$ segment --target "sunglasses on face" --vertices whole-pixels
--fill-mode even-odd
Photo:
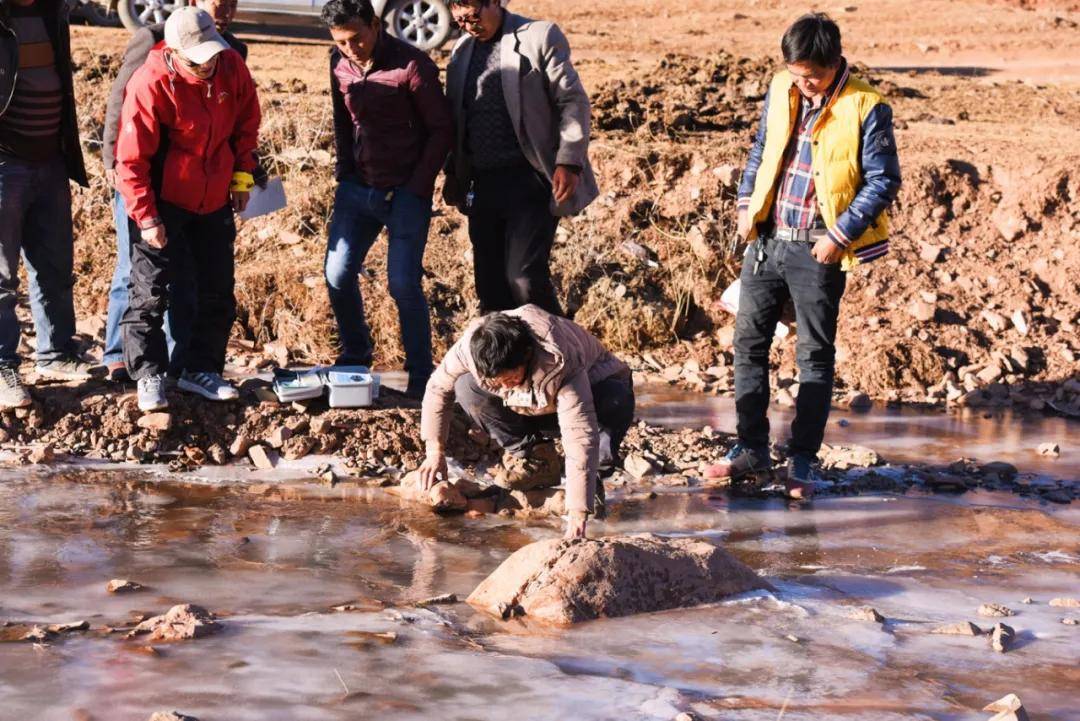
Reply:
[[[462,27],[467,26],[472,26],[480,24],[482,7],[471,7],[466,10],[458,6],[452,12],[453,19],[457,25]]]

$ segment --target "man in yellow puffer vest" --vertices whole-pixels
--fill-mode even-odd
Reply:
[[[786,70],[777,74],[770,85],[760,123],[739,188],[738,233],[743,241],[752,241],[744,259],[734,341],[736,406],[738,442],[711,475],[734,478],[770,470],[768,407],[769,401],[769,350],[783,306],[790,298],[796,310],[799,387],[788,455],[786,489],[791,498],[809,498],[818,475],[815,467],[830,408],[834,372],[837,319],[848,270],[888,253],[888,225],[885,209],[897,195],[901,180],[890,107],[872,87],[852,75],[842,53],[839,27],[824,14],[814,13],[799,18],[784,34],[781,44]]]

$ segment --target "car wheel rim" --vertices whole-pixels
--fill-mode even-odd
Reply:
[[[437,7],[433,4],[424,0],[415,0],[404,5],[398,15],[398,28],[400,35],[415,45],[420,45],[430,42],[436,35],[440,28],[440,14]]]
[[[133,3],[139,22],[144,25],[164,22],[172,12],[178,8],[180,4],[168,3],[163,0],[140,0]]]

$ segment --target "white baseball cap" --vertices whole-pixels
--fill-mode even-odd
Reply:
[[[219,53],[230,47],[218,32],[211,16],[205,11],[192,6],[183,6],[172,12],[165,23],[165,42],[168,47],[179,52],[188,60],[196,64],[202,64],[207,62]]]

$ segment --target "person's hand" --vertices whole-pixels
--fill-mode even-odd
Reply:
[[[568,539],[581,538],[585,538],[588,520],[588,513],[581,511],[572,511],[568,514],[567,521],[567,525],[564,537]]]
[[[580,181],[580,175],[578,171],[566,165],[560,165],[555,168],[552,180],[552,185],[553,195],[556,203],[561,204],[572,198]]]
[[[235,212],[243,212],[247,207],[250,196],[250,192],[234,191],[230,191],[232,206]]]
[[[420,480],[420,485],[423,490],[429,490],[440,481],[444,481],[448,479],[448,471],[446,457],[441,451],[429,451],[425,460],[418,469]]]
[[[115,168],[107,168],[105,171],[105,178],[107,183],[110,188],[116,188],[117,175]]]
[[[737,235],[740,242],[744,242],[748,240],[751,229],[751,225],[747,207],[738,208],[737,215]]]
[[[141,229],[141,239],[145,242],[152,248],[157,249],[164,249],[167,243],[167,239],[165,227],[162,223],[153,227]]]
[[[817,240],[811,250],[811,253],[815,260],[823,264],[834,264],[840,262],[845,250],[827,237],[823,237]]]

